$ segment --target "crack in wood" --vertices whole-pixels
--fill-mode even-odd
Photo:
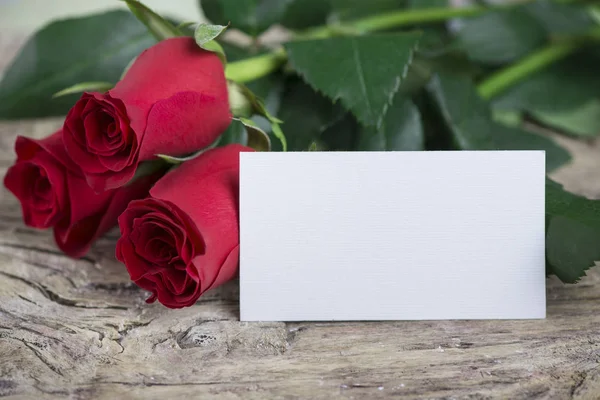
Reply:
[[[29,265],[37,267],[43,269],[52,271],[52,274],[59,274],[62,276],[64,275],[65,271],[58,268],[55,268],[51,266],[22,257],[17,257],[13,254],[12,257]],[[7,255],[11,253],[1,253]]]
[[[73,280],[68,276],[64,274],[64,270],[63,273],[61,275],[70,285],[73,289],[77,288],[77,287]]]
[[[64,377],[63,373],[62,372],[59,368],[55,366],[44,357],[39,350],[35,348],[32,344],[23,339],[15,338],[11,338],[21,342],[28,348],[33,352],[36,357],[52,371],[62,377]]]
[[[52,291],[47,287],[45,285],[33,282],[21,277],[0,270],[0,275],[4,275],[6,277],[17,280],[36,290],[46,298],[51,301],[64,306],[70,307],[90,309],[106,309],[125,310],[129,310],[129,308],[125,306],[115,306],[111,305],[103,306],[91,306],[79,303],[73,300],[65,298]]]
[[[155,382],[150,382],[146,381],[142,382],[111,381],[95,381],[93,385],[104,385],[111,384],[129,386],[135,387],[144,386],[150,387],[153,386],[171,386],[175,387],[180,386],[205,386],[227,384],[231,384],[231,382],[220,381],[204,382],[183,382],[177,383]]]
[[[172,338],[170,337],[168,337],[164,339],[157,342],[152,345],[152,351],[156,351],[155,350],[157,346],[166,342],[170,339]]]
[[[6,247],[10,249],[25,251],[46,255],[50,255],[62,258],[69,258],[59,250],[55,250],[47,249],[31,246],[7,242],[0,242],[0,246]],[[87,256],[83,256],[77,260],[80,260],[95,265],[97,261]]]
[[[579,371],[581,372],[576,372],[574,375],[574,383],[572,387],[570,389],[570,397],[573,398],[579,388],[581,388],[585,382],[588,375],[589,374],[585,371]]]
[[[65,298],[52,291],[45,286],[40,284],[40,287],[44,290],[42,292],[47,294],[47,298],[54,302],[65,306],[78,308],[93,309],[104,309],[125,310],[129,310],[129,308],[125,306],[108,305],[106,306],[93,306],[77,303],[79,302],[69,299]]]
[[[38,304],[31,300],[19,294],[16,296],[18,297],[25,301],[26,302],[33,304],[38,307],[41,307]]]
[[[301,332],[306,331],[308,328],[305,326],[296,326],[298,327],[293,327],[288,329],[288,330],[286,341],[289,348],[297,339],[297,335]],[[287,323],[286,326],[287,328]]]
[[[100,347],[102,347],[102,340],[104,339],[105,335],[103,332],[92,329],[88,327],[87,330],[88,330],[97,334],[98,334],[98,339],[100,343]]]
[[[139,292],[142,290],[136,285],[130,281],[126,282],[109,283],[99,282],[91,282],[85,285],[85,289],[96,290],[102,290],[110,292]]]
[[[53,341],[59,343],[64,343],[62,340],[51,336],[49,336],[41,332],[26,326],[20,326],[19,329],[20,330],[32,333]],[[13,338],[17,340],[19,339],[17,338]]]
[[[155,318],[153,318],[145,322],[135,321],[130,321],[125,324],[121,327],[117,325],[111,324],[107,324],[105,325],[114,329],[118,332],[118,334],[122,336],[126,336],[130,332],[135,329],[148,326],[149,324],[155,320]]]
[[[118,354],[122,354],[124,351],[125,350],[124,347],[121,342],[125,338],[123,337],[119,337],[121,338],[113,339],[109,339],[114,342],[119,346],[121,350],[116,353]]]
[[[55,395],[66,396],[70,395],[69,391],[65,390],[51,390],[44,388],[39,384],[35,385],[33,385],[34,388],[40,392],[47,395]]]

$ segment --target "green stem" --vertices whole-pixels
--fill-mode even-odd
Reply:
[[[242,83],[254,80],[265,76],[278,69],[286,60],[287,56],[283,48],[280,48],[275,51],[254,57],[239,61],[228,63],[226,67],[225,74],[227,79]]]
[[[453,18],[478,16],[486,12],[504,10],[532,2],[536,0],[521,0],[521,1],[505,4],[485,6],[474,6],[447,8],[446,7],[434,8],[427,8],[407,10],[368,17],[348,23],[359,30],[368,32],[369,31],[381,30],[420,23],[430,23],[441,22]]]
[[[595,28],[584,36],[574,36],[570,38],[565,38],[555,43],[550,44],[532,53],[521,60],[493,74],[479,84],[477,88],[480,95],[485,99],[490,99],[498,95],[510,87],[532,74],[545,68],[553,63],[562,59],[579,49],[584,45],[593,41],[600,40],[600,28]]]
[[[444,8],[429,8],[409,10],[402,10],[371,16],[336,26],[326,26],[314,28],[294,36],[295,40],[326,38],[342,29],[360,32],[369,32],[422,23],[435,23],[458,17],[473,17],[487,12],[511,8],[535,1],[536,0],[521,0],[510,4],[491,6],[475,6],[455,8],[450,7]],[[272,53],[258,56],[235,62],[229,63],[226,68],[226,74],[227,78],[241,83],[250,81],[272,73],[276,70],[286,61],[287,57],[285,50],[281,48]]]

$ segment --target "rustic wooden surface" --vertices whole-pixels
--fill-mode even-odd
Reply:
[[[521,321],[465,321],[337,323],[239,323],[238,288],[235,281],[206,295],[194,307],[175,311],[144,303],[146,294],[130,283],[126,271],[113,258],[115,232],[100,241],[86,258],[72,261],[56,250],[50,232],[33,230],[23,226],[17,201],[3,188],[0,197],[0,395],[12,398],[41,398],[106,399],[125,398],[166,399],[184,398],[263,399],[368,399],[373,398],[500,399],[600,399],[600,273],[596,267],[578,286],[560,284],[556,279],[548,279],[547,320]],[[600,199],[600,142],[586,143],[558,138],[575,155],[575,161],[553,175],[570,189]],[[58,119],[38,121],[0,122],[0,167],[3,175],[14,159],[12,148],[17,133],[40,138],[61,125]],[[20,41],[0,36],[0,71],[14,55]]]

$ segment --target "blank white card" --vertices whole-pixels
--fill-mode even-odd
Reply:
[[[498,319],[545,318],[545,234],[544,229],[545,153],[540,151],[340,152],[240,153],[240,299],[241,321]]]

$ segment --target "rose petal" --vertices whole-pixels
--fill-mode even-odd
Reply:
[[[231,116],[227,99],[212,97],[202,93],[187,91],[180,91],[167,99],[158,101],[154,104],[149,113],[143,141],[140,150],[140,160],[148,160],[154,158],[156,154],[183,155],[205,148],[215,141],[227,128],[231,122]]]
[[[145,132],[148,121],[148,115],[153,106],[159,101],[167,99],[182,91],[201,93],[209,97],[227,102],[227,85],[222,64],[219,58],[213,53],[199,48],[191,37],[179,37],[161,41],[140,54],[124,76],[110,92],[111,96],[122,100],[126,107],[132,129],[136,132]],[[171,129],[169,136],[175,142],[183,139],[184,135]],[[202,118],[197,118],[196,126],[201,127],[206,123]],[[170,154],[165,151],[160,151],[156,153]],[[196,110],[195,115],[202,110]]]
[[[152,197],[175,205],[191,219],[202,236],[204,252],[196,254],[193,263],[196,267],[202,293],[215,285],[218,277],[222,273],[225,278],[219,280],[219,284],[232,277],[237,269],[237,263],[227,264],[226,271],[220,272],[231,251],[239,244],[238,214],[239,152],[249,150],[240,145],[231,145],[208,151],[197,158],[183,164],[159,181],[150,191]]]
[[[55,142],[60,142],[60,131],[43,140],[39,141],[18,136],[15,146],[17,154],[17,162],[8,170],[4,180],[5,186],[20,200],[25,223],[30,226],[43,229],[53,226],[61,219],[67,206],[67,191],[65,179],[68,170],[45,148],[56,148]],[[45,192],[40,194],[39,190],[43,185]]]
[[[119,216],[126,208],[130,201],[144,197],[148,194],[148,190],[161,175],[161,172],[138,179],[131,184],[112,191],[95,194],[85,183],[83,179],[69,175],[69,193],[71,197],[71,211],[69,217],[55,227],[54,235],[59,248],[72,257],[80,257],[84,255],[95,240],[115,225]],[[87,201],[79,201],[84,197]]]
[[[92,93],[84,93],[74,107],[69,111],[63,127],[63,141],[69,156],[79,167],[83,171],[89,185],[93,187],[95,192],[99,192],[122,186],[132,177],[137,167],[138,151],[138,139],[135,133],[129,129],[129,121],[122,100],[112,98],[110,94]],[[140,140],[143,132],[139,133]]]

